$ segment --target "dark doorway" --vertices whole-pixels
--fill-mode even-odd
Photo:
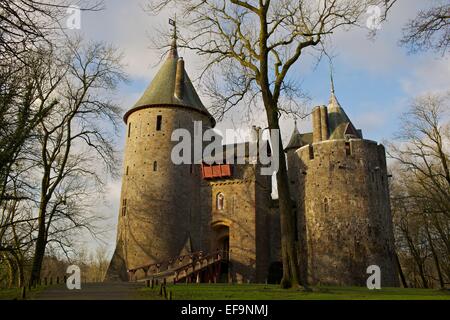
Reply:
[[[277,261],[278,262],[272,262],[269,267],[267,280],[269,284],[280,284],[283,274],[283,266],[281,262]]]
[[[226,260],[228,260],[229,252],[229,236],[227,236],[222,239],[222,246],[221,250],[223,251],[223,258]]]
[[[220,250],[222,251],[223,259],[221,263],[220,269],[220,273],[218,281],[220,283],[228,283],[229,281],[229,236],[225,236],[220,240],[221,244],[221,246]]]
[[[221,283],[229,283],[229,270],[230,272],[229,263],[230,240],[229,233],[229,226],[222,224],[216,224],[213,228],[215,235],[214,239],[212,243],[212,251],[219,251],[222,256],[222,260],[220,264],[220,274],[217,281]]]

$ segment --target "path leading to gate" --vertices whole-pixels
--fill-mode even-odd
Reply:
[[[53,286],[48,288],[36,295],[35,299],[38,300],[130,300],[143,299],[143,297],[139,294],[138,289],[143,288],[143,283],[138,283],[118,282],[116,283],[87,283],[81,285],[81,290],[70,290],[64,285]]]

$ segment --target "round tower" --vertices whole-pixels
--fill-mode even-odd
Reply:
[[[153,263],[167,261],[185,251],[191,251],[193,246],[199,245],[200,237],[194,225],[199,225],[200,187],[200,173],[199,166],[187,164],[177,165],[171,162],[171,151],[178,142],[171,141],[172,132],[177,128],[187,129],[194,139],[194,121],[202,121],[204,129],[214,127],[215,121],[201,102],[184,68],[184,60],[178,56],[175,39],[165,62],[137,103],[125,114],[124,119],[127,127],[118,229],[116,250],[107,273],[107,280],[118,279],[127,280],[126,270]]]
[[[300,181],[298,192],[306,223],[308,267],[309,281],[314,284],[365,286],[368,277],[367,268],[371,265],[378,265],[381,270],[381,286],[398,286],[398,280],[395,259],[393,231],[389,197],[385,151],[383,146],[373,141],[363,139],[361,132],[355,128],[337,101],[333,90],[328,107],[316,107],[313,112],[313,121],[314,127],[313,142],[296,150],[298,161],[297,168]]]

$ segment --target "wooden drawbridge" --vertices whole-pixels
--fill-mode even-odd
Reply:
[[[220,277],[222,263],[228,261],[228,252],[220,251],[208,254],[206,254],[202,251],[179,256],[164,262],[150,264],[127,270],[130,282],[153,280],[165,281],[175,283],[182,282],[193,283],[191,282],[204,283],[216,283]]]

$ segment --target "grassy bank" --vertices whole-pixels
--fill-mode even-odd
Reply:
[[[245,284],[241,285],[217,284],[180,284],[176,285],[168,285],[166,290],[172,292],[173,300],[450,300],[450,291],[445,291],[429,289],[384,288],[380,290],[368,290],[367,288],[355,287],[315,287],[312,292],[305,292],[298,290],[284,290],[276,285],[249,285]],[[159,287],[153,289],[147,288],[140,289],[140,293],[149,299],[154,299],[158,297]]]
[[[0,289],[0,300],[22,300],[22,289],[20,288],[15,288],[11,289]],[[32,288],[30,292],[27,287],[26,291],[26,299],[32,299],[40,292],[46,288],[42,286],[40,287]]]

